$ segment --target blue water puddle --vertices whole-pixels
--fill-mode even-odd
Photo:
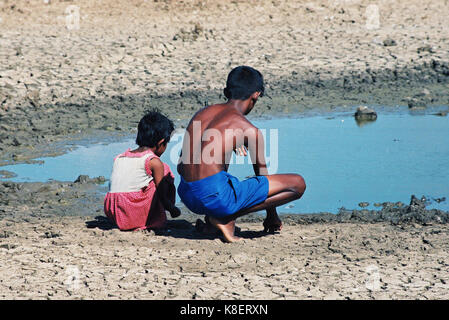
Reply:
[[[258,127],[266,130],[267,156],[271,173],[299,173],[306,179],[307,189],[302,199],[280,207],[279,212],[291,213],[336,212],[342,207],[349,209],[358,208],[359,202],[370,202],[368,209],[375,209],[374,203],[401,201],[408,204],[411,195],[424,196],[431,201],[428,207],[449,211],[449,118],[429,114],[397,113],[380,112],[375,122],[358,124],[350,113],[339,113],[309,117],[292,118],[260,119],[251,121]],[[101,176],[110,177],[114,156],[130,148],[135,148],[134,137],[129,137],[120,142],[79,146],[71,152],[52,158],[42,158],[43,163],[11,165],[0,167],[0,169],[14,172],[17,176],[8,180],[20,182],[32,182],[53,180],[73,181],[81,174],[86,174],[92,177]],[[175,180],[179,183],[179,177],[176,172],[176,164],[182,141],[182,133],[176,133],[161,159],[170,165],[175,174]],[[253,170],[248,157],[234,157],[229,172],[241,178],[253,175]],[[439,203],[431,199],[444,198],[448,199]]]

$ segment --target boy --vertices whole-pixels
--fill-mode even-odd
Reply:
[[[190,210],[198,214],[205,214],[207,222],[220,230],[223,234],[225,241],[232,242],[239,240],[234,234],[236,218],[248,213],[265,209],[267,214],[263,224],[265,231],[273,232],[282,230],[282,223],[277,214],[275,207],[300,198],[303,194],[306,188],[304,180],[299,174],[280,174],[268,175],[265,159],[263,137],[260,131],[253,125],[245,117],[254,107],[259,97],[263,96],[264,92],[263,78],[260,72],[248,66],[239,66],[229,73],[224,93],[228,101],[222,104],[216,104],[203,108],[194,115],[187,127],[179,163],[177,168],[181,177],[181,181],[178,188],[178,193],[181,199]],[[254,172],[257,176],[241,181],[227,173],[229,161],[233,151],[246,154],[245,148],[240,147],[242,143],[248,149],[253,163]]]

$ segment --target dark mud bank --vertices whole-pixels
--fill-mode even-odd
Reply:
[[[438,224],[445,224],[449,223],[449,212],[433,209],[427,210],[425,200],[420,200],[412,194],[410,204],[406,205],[400,202],[386,202],[382,204],[382,209],[378,210],[353,210],[341,209],[338,214],[326,213],[303,214],[297,215],[287,214],[281,215],[281,219],[286,223],[291,225],[300,224],[323,223],[346,223],[350,222],[365,223],[370,223],[387,222],[396,225],[414,223],[423,225]],[[243,217],[240,220],[249,222],[256,221],[263,221],[263,216],[249,215],[251,216]]]
[[[92,178],[81,176],[74,182],[51,181],[46,183],[26,183],[0,182],[0,219],[7,219],[13,221],[31,221],[42,218],[68,216],[84,216],[88,217],[103,216],[103,200],[107,189],[104,185],[105,179],[102,177]],[[341,209],[338,214],[326,213],[298,214],[281,214],[281,219],[288,225],[319,223],[346,223],[350,222],[367,223],[387,222],[395,225],[413,223],[425,225],[434,224],[449,224],[449,212],[433,209],[427,209],[425,201],[412,196],[409,204],[386,202],[382,204],[382,210],[351,210]],[[238,219],[244,222],[263,222],[264,214],[251,214]],[[188,212],[184,209],[180,219],[193,223],[199,218],[204,217]],[[177,223],[171,223],[175,228]]]
[[[68,182],[52,181],[44,183],[26,183],[0,182],[0,219],[6,218],[19,221],[40,218],[56,216],[88,216],[102,214],[103,210],[103,200],[108,188],[102,185],[105,181],[104,177],[90,178],[82,175],[74,182]]]
[[[103,97],[89,96],[72,97],[66,103],[40,104],[39,99],[27,96],[17,102],[16,106],[9,108],[0,108],[0,163],[7,161],[22,161],[52,154],[53,151],[46,148],[47,144],[69,139],[73,136],[82,137],[99,131],[106,133],[128,133],[135,129],[140,118],[145,111],[156,107],[173,119],[177,126],[183,126],[197,110],[207,104],[223,101],[222,92],[206,90],[169,92],[159,91],[157,87],[153,91],[143,95],[116,95]],[[401,69],[391,69],[355,71],[344,71],[337,77],[312,70],[306,70],[302,72],[293,71],[290,79],[267,79],[267,92],[271,98],[263,98],[253,111],[254,115],[270,115],[307,112],[312,110],[331,111],[338,105],[355,110],[354,106],[362,104],[373,105],[407,105],[411,108],[423,108],[434,105],[449,105],[449,62],[433,60],[419,65],[414,65]]]

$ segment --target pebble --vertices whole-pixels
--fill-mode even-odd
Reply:
[[[421,99],[416,98],[412,98],[407,101],[408,106],[410,109],[415,108],[426,108],[426,103]]]
[[[95,183],[100,184],[106,182],[106,181],[105,177],[101,176],[93,178],[91,178],[87,175],[79,175],[77,179],[73,182],[75,183],[79,183],[83,184],[88,183]]]
[[[360,202],[358,205],[363,208],[367,207],[368,205],[369,207],[369,203],[367,202]]]
[[[426,46],[419,47],[417,50],[417,52],[418,54],[423,52],[434,53],[435,53],[435,52],[434,48],[429,45],[424,45]]]
[[[373,109],[369,108],[366,106],[359,106],[356,111],[354,115],[356,119],[363,120],[376,120],[377,118],[377,114]]]
[[[383,43],[384,46],[395,46],[397,45],[396,41],[390,38],[388,38],[384,40]]]

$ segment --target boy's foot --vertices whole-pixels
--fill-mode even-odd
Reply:
[[[265,232],[271,233],[275,233],[277,231],[281,231],[283,227],[282,221],[277,217],[275,218],[269,218],[265,219],[263,223],[264,231]]]
[[[234,235],[235,229],[235,220],[231,220],[228,222],[224,222],[218,219],[210,217],[208,217],[211,224],[221,231],[224,237],[225,241],[231,243],[236,241],[241,240],[241,238]]]

